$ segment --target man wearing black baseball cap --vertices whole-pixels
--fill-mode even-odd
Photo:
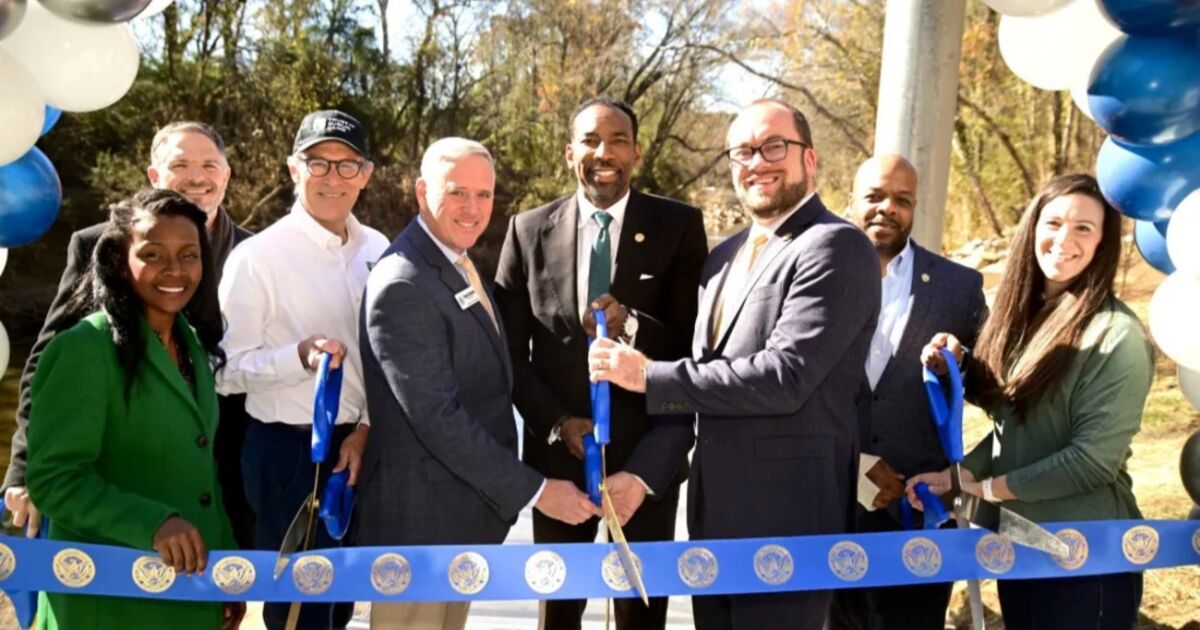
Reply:
[[[374,170],[367,156],[366,130],[356,118],[334,109],[309,113],[301,123],[287,161],[297,198],[288,214],[237,249],[226,264],[218,295],[228,325],[223,345],[229,361],[217,378],[221,393],[246,393],[246,411],[251,418],[241,457],[247,496],[257,515],[256,548],[278,550],[293,517],[312,489],[311,434],[314,374],[324,354],[331,354],[331,366],[343,368],[341,400],[328,459],[337,463],[321,469],[322,476],[348,469],[350,486],[356,485],[369,428],[358,341],[358,312],[369,270],[390,243],[380,232],[360,224],[351,211]],[[305,604],[301,608],[298,628],[321,630],[345,627],[352,612],[352,604]],[[284,628],[290,604],[265,604],[263,616],[269,630]],[[314,549],[339,546],[320,524],[315,525]]]

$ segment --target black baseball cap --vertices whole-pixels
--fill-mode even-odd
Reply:
[[[366,132],[364,127],[356,118],[338,110],[322,110],[307,114],[302,121],[295,137],[292,153],[297,153],[324,141],[338,141],[352,148],[365,158],[368,158]]]

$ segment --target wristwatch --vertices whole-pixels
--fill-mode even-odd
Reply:
[[[621,336],[626,343],[631,346],[635,346],[635,341],[638,329],[638,321],[636,316],[636,312],[630,309],[626,316],[621,334]]]

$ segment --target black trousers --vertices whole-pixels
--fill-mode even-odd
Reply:
[[[679,495],[679,484],[673,484],[657,502],[648,496],[640,508],[622,529],[630,542],[673,540]],[[618,630],[658,630],[665,627],[668,600],[664,597],[650,598],[648,608],[636,597],[614,599],[614,614]],[[534,509],[533,516],[534,541],[539,543],[591,542],[596,538],[599,521],[596,517],[575,527],[547,517]],[[539,608],[540,622],[539,627],[543,630],[578,630],[587,600],[546,600]]]
[[[809,591],[745,595],[692,597],[694,622],[697,630],[822,630],[829,607],[831,591]]]
[[[312,489],[315,468],[311,460],[311,431],[276,423],[265,423],[252,419],[247,430],[242,455],[243,470],[246,484],[246,496],[256,515],[255,549],[278,551],[287,530],[296,513]],[[297,628],[305,630],[327,630],[344,627],[351,621],[354,603],[332,604],[318,603],[302,605]],[[282,630],[285,626],[290,603],[268,603],[263,606],[264,623],[269,630]],[[322,488],[337,460],[340,445],[353,429],[348,425],[339,425],[335,430],[328,461],[321,468]],[[331,538],[322,523],[318,520],[314,522],[315,534],[311,548],[340,548],[341,543]]]
[[[1115,574],[1066,578],[1031,580],[999,580],[998,585],[999,598],[1006,630],[1129,630],[1136,625],[1143,589],[1143,577],[1141,573],[1120,573]]]
[[[838,590],[834,594],[829,619],[829,630],[943,630],[953,586],[952,582],[919,585]],[[857,532],[864,533],[897,531],[903,528],[885,509],[870,512],[861,509],[857,521]]]
[[[218,396],[219,422],[216,430],[214,448],[219,483],[222,490],[223,505],[230,520],[235,539],[240,549],[254,549],[255,529],[254,513],[246,497],[241,458],[249,417],[245,411],[245,395]]]

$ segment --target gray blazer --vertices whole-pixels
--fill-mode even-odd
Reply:
[[[857,228],[827,211],[816,195],[780,226],[761,253],[748,288],[738,297],[740,309],[715,344],[710,344],[710,330],[717,287],[749,232],[745,230],[718,246],[706,261],[692,359],[652,363],[647,372],[647,403],[651,413],[698,413],[698,438],[689,479],[688,521],[691,538],[778,536],[844,532],[850,524],[858,447],[856,402],[864,376],[863,366],[880,307],[879,262],[871,243]]]
[[[522,509],[542,484],[543,477],[517,459],[517,437],[511,399],[512,377],[506,343],[479,302],[463,310],[454,296],[470,286],[419,224],[414,220],[386,251],[369,276],[363,303],[360,340],[371,425],[359,494],[356,545],[463,544],[501,543]]]
[[[982,288],[983,278],[979,272],[945,259],[922,248],[914,242],[913,276],[911,292],[912,306],[901,340],[873,391],[864,378],[860,423],[861,448],[863,452],[880,456],[904,476],[943,469],[948,465],[936,433],[923,383],[920,352],[937,332],[951,332],[969,348],[973,345],[988,311]]]

